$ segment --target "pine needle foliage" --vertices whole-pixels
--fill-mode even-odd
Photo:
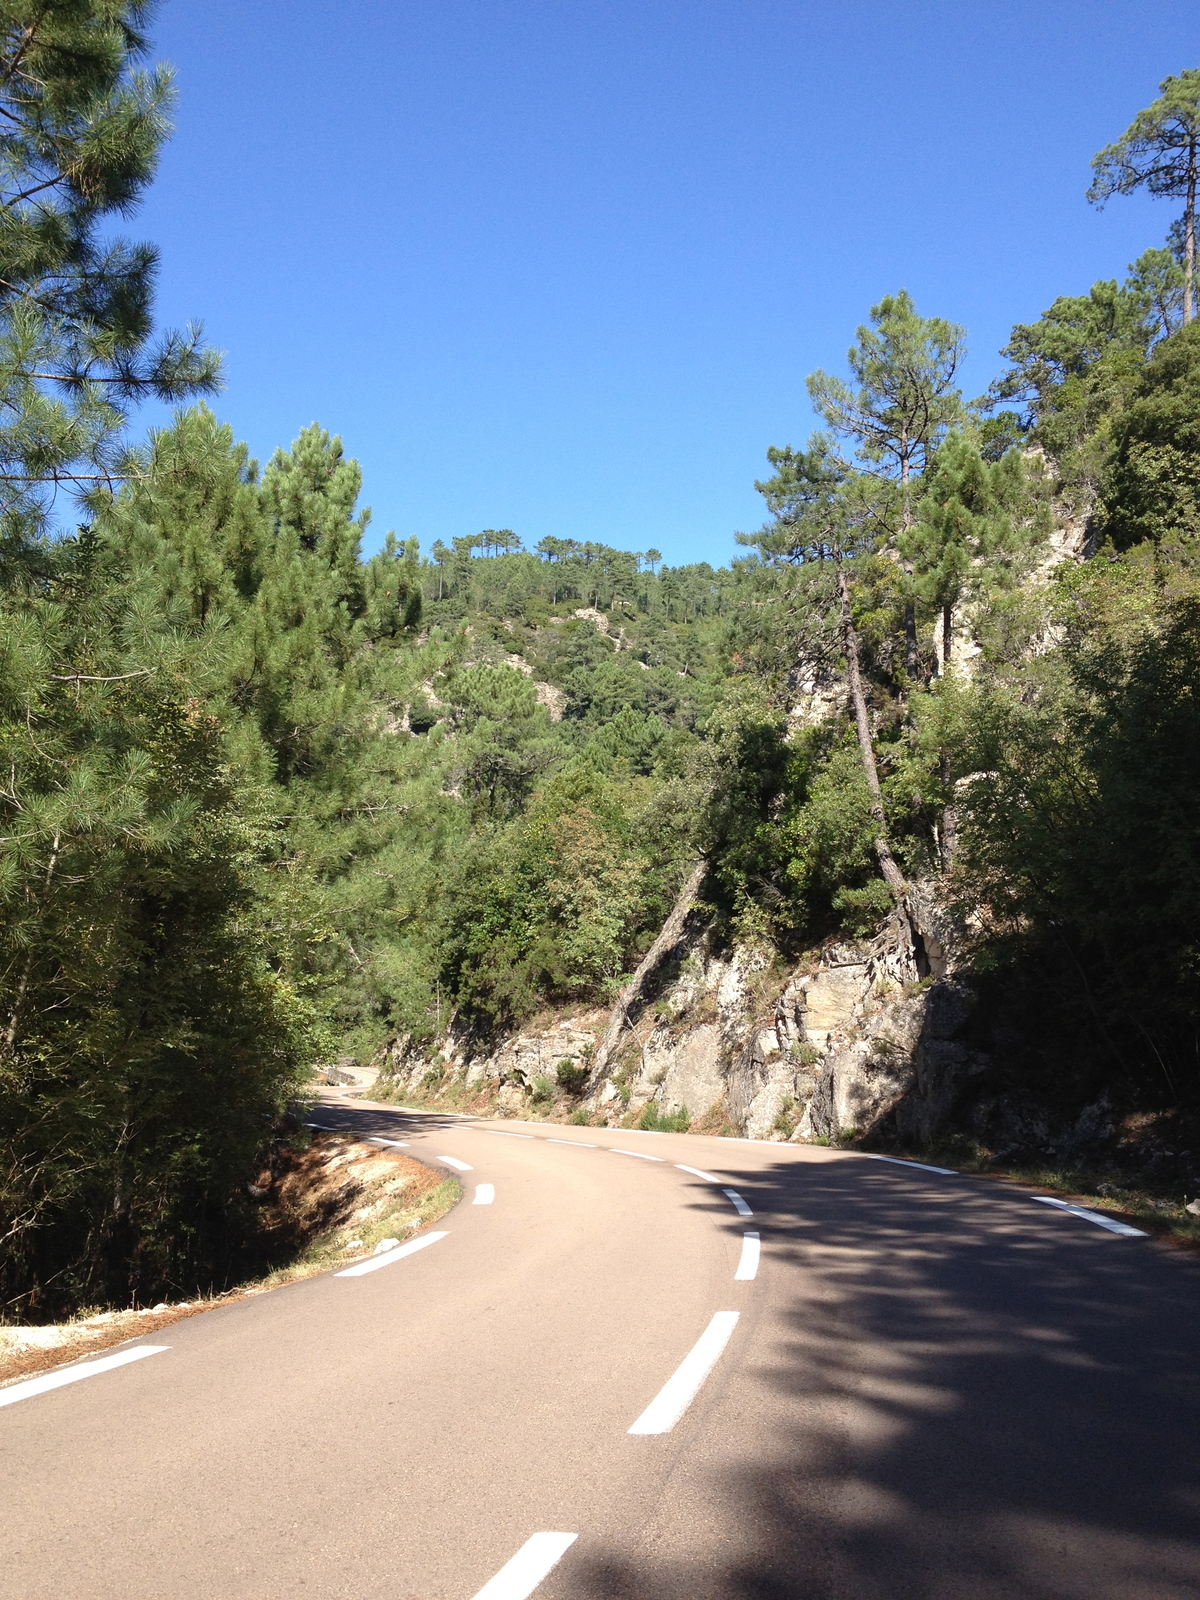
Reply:
[[[9,545],[27,541],[30,517],[44,518],[60,485],[85,496],[130,471],[123,432],[130,405],[146,395],[172,400],[217,388],[218,358],[204,346],[199,327],[153,337],[151,303],[158,258],[154,248],[105,233],[106,221],[131,214],[153,173],[168,124],[172,90],[167,68],[142,68],[151,7],[133,0],[2,0],[0,14],[0,531]]]

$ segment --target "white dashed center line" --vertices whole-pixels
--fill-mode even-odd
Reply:
[[[409,1148],[406,1142],[389,1139],[378,1136],[373,1136],[366,1142],[389,1148]]]
[[[526,1139],[532,1140],[535,1136],[501,1130],[487,1129],[482,1129],[482,1131],[498,1136]]]
[[[498,1573],[474,1596],[472,1600],[525,1600],[539,1585],[578,1536],[573,1533],[541,1532],[533,1535]]]
[[[612,1148],[610,1153],[616,1153],[640,1159],[651,1161],[662,1162],[663,1158],[657,1157],[639,1152],[634,1152],[620,1149]]]
[[[488,1205],[493,1203],[495,1198],[495,1189],[492,1183],[477,1184],[473,1201],[473,1205]]]
[[[582,1141],[574,1140],[567,1140],[552,1138],[548,1138],[546,1142],[580,1148],[595,1149],[596,1145]]]
[[[715,1314],[699,1340],[659,1393],[627,1432],[633,1435],[655,1435],[669,1432],[682,1416],[720,1357],[738,1321],[739,1312],[722,1311]]]
[[[140,1345],[88,1362],[68,1367],[0,1389],[0,1408],[128,1364],[167,1350],[166,1346]]]
[[[742,1216],[750,1216],[754,1214],[748,1205],[738,1191],[730,1188],[724,1188],[723,1192],[730,1200],[738,1214]]]
[[[442,1155],[435,1158],[439,1161],[450,1166],[459,1171],[466,1172],[474,1170],[471,1165],[451,1156],[446,1155]]]
[[[756,1278],[760,1257],[760,1234],[756,1231],[749,1231],[744,1234],[741,1256],[735,1276],[735,1281],[752,1281]]]
[[[710,1183],[719,1183],[720,1180],[714,1176],[696,1168],[682,1164],[676,1164],[678,1170],[682,1170],[703,1180]]]
[[[341,1278],[362,1276],[380,1269],[417,1252],[448,1236],[445,1230],[422,1235],[406,1244],[337,1272],[333,1275]]]

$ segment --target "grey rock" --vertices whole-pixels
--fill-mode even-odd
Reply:
[[[926,1038],[940,1040],[953,1039],[966,1024],[976,1003],[974,991],[962,981],[944,980],[933,984],[928,992],[925,1006],[923,1030]]]

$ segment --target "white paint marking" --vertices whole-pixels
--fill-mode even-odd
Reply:
[[[947,1169],[923,1163],[897,1158],[891,1158],[881,1155],[867,1154],[865,1158],[932,1172],[943,1175],[957,1175],[956,1169]]]
[[[497,1136],[510,1137],[525,1139],[533,1139],[535,1136],[509,1132],[504,1130],[485,1129],[481,1130]]]
[[[680,1419],[720,1357],[738,1321],[739,1313],[724,1311],[715,1314],[699,1340],[655,1398],[627,1432],[632,1435],[655,1435],[669,1432]]]
[[[138,1345],[86,1363],[63,1368],[45,1375],[20,1382],[0,1390],[0,1408],[107,1371],[115,1369],[171,1348],[166,1346]]]
[[[531,1536],[521,1548],[489,1582],[474,1596],[472,1600],[525,1600],[551,1571],[578,1536],[573,1533],[541,1532]]]
[[[474,1170],[471,1165],[451,1156],[446,1155],[442,1155],[435,1158],[439,1161],[450,1166],[456,1170],[466,1172]]]
[[[1126,1237],[1148,1237],[1148,1233],[1104,1215],[1052,1197],[1034,1195],[1029,1198],[1080,1217],[1116,1234]]]
[[[755,1231],[747,1231],[743,1236],[742,1253],[735,1276],[735,1281],[752,1281],[756,1278],[760,1257],[760,1234]]]
[[[723,1191],[730,1200],[740,1216],[750,1216],[754,1214],[751,1209],[737,1190],[724,1187]]]
[[[705,1181],[711,1183],[718,1183],[721,1181],[714,1176],[696,1168],[682,1164],[676,1164],[678,1170],[682,1170],[700,1178]]]
[[[664,1159],[639,1152],[634,1152],[615,1148],[611,1148],[611,1153],[616,1153],[640,1159],[651,1161],[661,1162]]]
[[[371,1258],[334,1274],[338,1277],[358,1277],[377,1270],[414,1253],[448,1236],[445,1230],[422,1235],[406,1244],[377,1257]]]
[[[322,1131],[339,1131],[332,1126],[312,1122],[307,1122],[303,1125],[307,1128]]]
[[[574,1147],[594,1149],[596,1145],[584,1141],[572,1140],[569,1141],[555,1138],[550,1138],[545,1141]]]
[[[495,1197],[495,1189],[493,1184],[487,1183],[477,1185],[473,1202],[474,1205],[484,1205],[493,1204]]]
[[[371,1136],[367,1142],[385,1147],[394,1148],[409,1148],[406,1142],[389,1139],[378,1136]]]

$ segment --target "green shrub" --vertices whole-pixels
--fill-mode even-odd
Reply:
[[[791,1096],[784,1096],[782,1101],[780,1110],[773,1122],[771,1131],[781,1133],[785,1138],[789,1138],[798,1124],[795,1099]]]
[[[644,1108],[637,1124],[638,1128],[645,1131],[668,1132],[687,1132],[691,1124],[691,1119],[686,1107],[682,1107],[675,1113],[663,1113],[653,1102],[649,1102]]]
[[[567,1095],[576,1096],[582,1094],[586,1087],[589,1074],[586,1064],[565,1057],[557,1064],[556,1075],[558,1085]]]

